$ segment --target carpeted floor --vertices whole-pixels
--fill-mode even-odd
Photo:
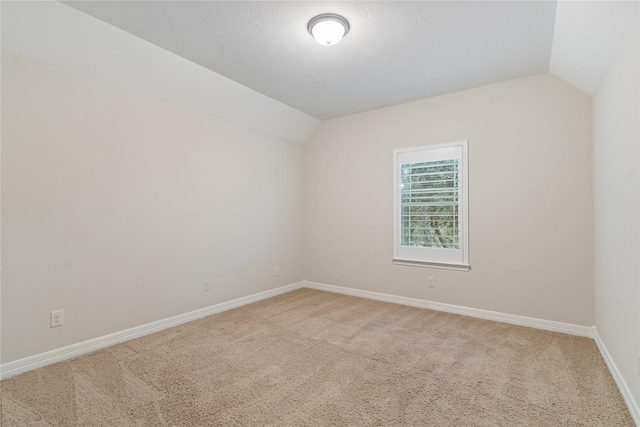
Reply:
[[[633,422],[593,340],[439,312],[306,289],[302,289],[39,369],[2,381],[2,426],[176,426],[370,426],[633,426]]]

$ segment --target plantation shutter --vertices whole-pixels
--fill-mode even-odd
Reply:
[[[394,151],[394,262],[399,263],[420,264],[445,268],[468,269],[468,260],[467,141],[454,143],[412,148]]]
[[[459,249],[458,220],[458,159],[444,159],[441,160],[401,164],[401,246],[430,247],[434,248]]]

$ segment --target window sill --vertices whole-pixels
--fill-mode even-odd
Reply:
[[[436,268],[443,269],[462,271],[469,271],[471,268],[469,264],[453,264],[430,262],[424,261],[420,261],[401,259],[395,259],[394,257],[393,262],[396,265],[402,265],[418,267]]]

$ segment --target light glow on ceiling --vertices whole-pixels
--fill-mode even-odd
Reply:
[[[349,31],[349,22],[342,16],[334,14],[321,14],[311,19],[308,24],[308,30],[318,43],[324,46],[329,46],[337,44]]]

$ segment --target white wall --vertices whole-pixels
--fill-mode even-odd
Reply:
[[[593,279],[592,110],[591,97],[548,73],[324,122],[306,145],[305,160],[305,279],[317,282],[587,326],[593,326]],[[392,149],[448,142],[469,139],[470,187],[470,272],[392,265]],[[435,276],[436,288],[426,287],[427,276]]]
[[[594,231],[595,326],[602,340],[636,402],[640,404],[640,383],[638,379],[638,356],[640,352],[640,213],[639,205],[640,145],[640,106],[638,20],[636,8],[636,14],[612,60],[594,98],[594,198],[595,224]]]
[[[301,280],[301,187],[303,146],[89,77],[3,50],[2,62],[2,364],[10,361]],[[64,308],[65,326],[49,329],[49,311]],[[204,294],[203,281],[211,278],[214,289]],[[273,277],[274,266],[280,266],[281,276]]]

